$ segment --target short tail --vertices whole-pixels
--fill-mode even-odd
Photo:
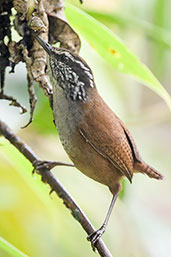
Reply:
[[[163,179],[163,177],[160,173],[150,166],[144,162],[142,162],[136,161],[134,165],[134,169],[139,172],[144,173],[150,177],[150,178],[154,178],[159,180]]]

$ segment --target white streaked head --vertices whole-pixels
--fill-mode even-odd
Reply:
[[[34,35],[38,41],[48,54],[49,58],[49,65],[51,77],[52,81],[56,80],[57,81],[54,86],[58,86],[63,89],[65,93],[67,98],[71,98],[74,101],[78,100],[81,101],[86,101],[88,94],[88,90],[89,90],[95,87],[94,78],[91,69],[83,59],[77,55],[65,49],[53,47],[39,37],[40,36]]]
[[[95,87],[94,78],[91,69],[83,59],[77,55],[76,55],[65,49],[58,48],[52,47],[52,53],[49,57],[49,64],[51,72],[53,79],[56,79],[60,87],[63,88],[66,93],[66,96],[71,98],[72,100],[76,100],[85,101],[87,98],[87,90]]]

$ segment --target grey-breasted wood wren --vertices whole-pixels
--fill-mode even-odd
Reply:
[[[92,72],[89,66],[82,58],[68,50],[54,47],[47,43],[38,36],[34,35],[40,44],[48,54],[48,64],[50,80],[53,87],[53,112],[55,124],[58,131],[61,142],[65,150],[77,169],[89,177],[103,184],[107,185],[113,196],[106,218],[100,229],[88,236],[93,245],[94,245],[104,232],[116,199],[121,189],[120,180],[125,176],[132,182],[133,173],[139,172],[147,175],[152,178],[158,179],[162,179],[162,175],[143,161],[140,156],[131,134],[122,122],[107,105],[98,93]]]

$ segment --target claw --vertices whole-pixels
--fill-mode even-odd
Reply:
[[[93,251],[96,251],[96,244],[101,237],[105,231],[106,226],[104,225],[101,226],[103,227],[99,227],[101,228],[95,231],[89,235],[88,234],[87,240],[91,242],[92,247]]]
[[[73,167],[75,165],[66,163],[54,161],[47,161],[35,160],[33,163],[34,168],[32,172],[34,175],[35,170],[37,170],[45,168],[49,170],[50,170],[56,166],[61,166],[59,165],[64,166],[69,166]]]

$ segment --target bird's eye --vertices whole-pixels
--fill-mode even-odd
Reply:
[[[69,57],[65,56],[67,55],[62,55],[61,57],[61,61],[66,64],[69,62]]]

